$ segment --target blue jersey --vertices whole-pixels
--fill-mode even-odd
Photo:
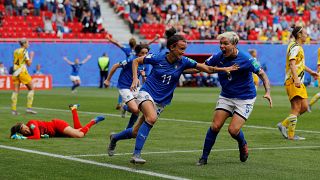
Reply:
[[[168,54],[161,53],[156,55],[152,54],[147,55],[144,59],[144,64],[152,64],[152,69],[150,74],[140,90],[148,92],[151,95],[155,102],[164,106],[170,104],[173,94],[178,82],[181,75],[184,70],[190,68],[196,68],[197,62],[187,57],[183,57],[179,60],[172,64],[168,62],[166,55]]]
[[[73,64],[71,65],[72,69],[71,75],[74,76],[79,76],[79,72],[80,68],[82,65],[82,63],[78,63],[80,64]]]
[[[135,56],[136,54],[134,50],[135,49],[133,49],[130,47],[122,47],[121,49],[126,55],[126,57],[127,59],[132,56]]]
[[[132,56],[126,60],[119,62],[120,66],[122,69],[119,76],[117,88],[122,89],[130,89],[133,80],[132,71],[132,64],[133,60],[137,58],[137,56]],[[143,64],[138,66],[138,78],[140,75],[140,71],[145,69]]]
[[[220,95],[229,98],[247,99],[251,99],[256,97],[256,91],[255,86],[253,82],[252,73],[258,73],[261,67],[260,66],[256,59],[252,57],[248,54],[242,53],[240,50],[238,54],[235,58],[226,57],[223,56],[222,52],[212,56],[206,60],[205,64],[210,66],[225,67],[231,66],[236,63],[241,67],[238,70],[234,71],[233,70],[229,76],[226,72],[218,72],[218,75],[222,90]]]

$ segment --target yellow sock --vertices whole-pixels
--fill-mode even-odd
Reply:
[[[297,117],[293,117],[289,119],[288,134],[288,139],[292,139],[294,137],[296,125],[297,123]]]
[[[289,119],[293,118],[297,118],[298,117],[293,114],[290,114],[289,116],[284,119],[281,123],[284,127],[288,128],[289,124]]]
[[[315,94],[311,99],[310,102],[310,106],[311,106],[316,103],[319,99],[320,97],[320,93]]]
[[[27,98],[27,108],[32,108],[33,99],[34,95],[34,90],[30,90],[28,93]]]
[[[12,102],[11,107],[13,108],[10,108],[14,111],[16,111],[17,107],[15,106],[17,106],[18,94],[17,92],[13,92],[11,98]]]

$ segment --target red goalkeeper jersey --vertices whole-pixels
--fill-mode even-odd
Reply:
[[[43,135],[46,134],[52,137],[56,136],[57,134],[62,135],[63,135],[63,130],[68,126],[70,126],[65,121],[57,119],[53,119],[55,120],[49,121],[31,120],[27,122],[29,123],[25,124],[31,129],[32,135],[27,137],[29,139],[40,139],[42,134]]]

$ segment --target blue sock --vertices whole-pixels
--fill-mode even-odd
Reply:
[[[135,123],[137,120],[139,116],[140,115],[131,114],[131,116],[127,126],[126,129],[131,128],[132,128]]]
[[[153,126],[152,126],[145,122],[143,122],[143,123],[139,129],[136,139],[136,141],[134,153],[136,155],[137,153],[137,155],[141,154],[141,151],[147,138],[150,131]]]
[[[129,108],[128,105],[124,105],[122,108],[126,111],[132,113]]]
[[[204,144],[202,157],[200,158],[204,159],[208,159],[208,157],[217,137],[218,133],[213,131],[210,126],[207,132]]]
[[[118,104],[121,104],[122,102],[122,96],[120,94],[118,97]]]
[[[131,128],[127,128],[129,129],[126,129],[121,132],[117,134],[113,135],[113,139],[117,142],[119,140],[127,139],[131,139],[133,136],[133,129]]]
[[[234,136],[232,136],[234,139],[238,141],[239,148],[240,147],[241,147],[245,145],[247,143],[244,137],[244,134],[240,128],[240,131],[238,135]]]

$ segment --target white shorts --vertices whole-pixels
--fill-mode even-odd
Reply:
[[[133,92],[129,89],[119,89],[119,94],[121,95],[122,99],[123,102],[126,103],[137,97],[139,92],[139,89]]]
[[[243,99],[229,98],[228,98],[221,96],[220,95],[216,106],[216,110],[223,110],[229,112],[231,117],[234,113],[235,113],[242,117],[246,121],[249,117],[253,109],[254,103],[256,99],[256,98],[244,100]]]
[[[70,75],[70,80],[73,81],[81,81],[80,78],[80,76],[74,76]]]
[[[156,103],[148,92],[144,91],[139,91],[139,93],[137,97],[136,102],[140,108],[141,103],[143,103],[143,102],[148,100],[152,102],[154,105],[154,107],[156,111],[158,118],[160,115],[162,111],[163,113],[164,108],[165,107],[161,105]]]

